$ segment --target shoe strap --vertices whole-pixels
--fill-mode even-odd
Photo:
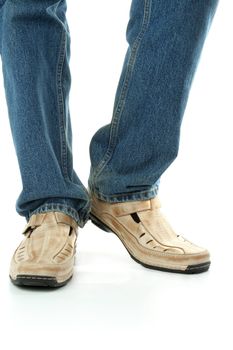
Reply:
[[[54,212],[56,219],[57,223],[61,223],[66,224],[70,226],[76,230],[78,227],[78,223],[70,216],[64,213],[60,212]]]
[[[38,214],[33,214],[30,218],[23,231],[22,234],[26,234],[29,230],[33,229],[41,225],[42,225],[47,213],[36,213]],[[78,226],[77,222],[70,216],[61,212],[53,212],[55,216],[57,224],[62,223],[62,224],[66,224],[77,230]]]
[[[129,214],[136,212],[141,212],[151,210],[158,209],[161,207],[161,203],[158,197],[155,197],[147,200],[133,201],[126,201],[128,202],[114,204],[114,214],[118,216],[121,216]]]

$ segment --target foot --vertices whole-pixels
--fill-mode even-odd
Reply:
[[[10,277],[12,282],[16,285],[51,287],[59,287],[65,285],[71,278],[73,274],[73,270],[76,242],[78,230],[78,225],[70,216],[60,212],[51,212],[41,213],[32,215],[23,232],[25,237],[13,255],[10,268]]]
[[[90,216],[92,222],[103,230],[115,233],[122,242],[133,259],[144,266],[149,268],[172,272],[186,273],[187,274],[204,272],[208,270],[210,265],[210,256],[207,250],[192,243],[181,236],[176,234],[160,211],[161,204],[157,196],[152,199],[140,201],[130,201],[118,203],[110,203],[98,199],[92,194],[92,204]]]

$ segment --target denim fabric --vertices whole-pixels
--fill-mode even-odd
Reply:
[[[203,45],[217,6],[218,0],[132,0],[129,20],[126,30],[126,38],[128,46],[115,96],[112,119],[110,123],[97,130],[90,141],[90,152],[91,166],[87,190],[81,182],[73,168],[72,151],[72,130],[69,109],[69,94],[71,79],[69,67],[70,51],[70,34],[66,16],[66,0],[0,0],[0,49],[2,60],[5,89],[11,129],[22,180],[23,188],[16,202],[16,211],[28,220],[32,214],[54,210],[61,211],[72,216],[82,228],[88,220],[90,209],[90,191],[103,200],[110,202],[117,202],[151,198],[157,194],[161,175],[175,159],[178,153],[180,128],[192,80],[196,69]]]

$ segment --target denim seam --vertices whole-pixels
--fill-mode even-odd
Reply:
[[[96,169],[95,173],[93,175],[93,183],[97,177],[108,163],[112,157],[114,148],[116,147],[117,133],[120,122],[120,118],[122,114],[129,85],[129,82],[132,75],[137,53],[140,46],[141,41],[148,27],[150,19],[151,7],[151,0],[144,0],[144,9],[143,18],[140,30],[135,40],[132,45],[132,49],[127,66],[127,70],[126,70],[124,82],[123,82],[118,104],[112,118],[110,134],[108,147],[106,152]]]
[[[57,65],[56,75],[57,95],[58,106],[59,124],[60,133],[61,149],[61,161],[63,173],[65,178],[69,180],[70,180],[68,175],[67,166],[67,148],[66,144],[65,125],[64,117],[65,113],[64,104],[64,99],[62,85],[62,77],[64,61],[65,57],[66,37],[66,32],[63,27],[62,29],[61,38],[61,42],[59,51],[59,55]]]

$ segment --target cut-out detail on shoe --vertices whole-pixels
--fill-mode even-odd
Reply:
[[[148,244],[153,241],[152,239],[148,241],[145,243]]]
[[[66,251],[70,254],[73,252],[71,251],[70,250],[66,248],[67,249],[63,249]]]
[[[24,255],[24,251],[20,251],[22,252],[18,252],[17,256],[23,256]]]
[[[63,260],[65,260],[65,257],[60,255],[56,257]]]
[[[18,262],[25,260],[25,246],[21,247],[20,247],[16,253],[15,257]]]
[[[63,252],[59,253],[63,255],[67,257],[69,256]]]
[[[73,227],[70,227],[69,236],[71,236],[73,229]]]
[[[57,260],[55,259],[61,259],[57,262],[61,262],[61,260],[65,260],[70,259],[73,255],[74,257],[76,247],[75,245],[73,246],[69,243],[67,243],[59,253],[54,257],[55,261]]]
[[[139,223],[141,221],[137,213],[135,212],[136,213],[132,213],[130,214],[133,219],[136,223]]]
[[[140,238],[144,236],[145,234],[146,233],[142,233],[139,237]]]

